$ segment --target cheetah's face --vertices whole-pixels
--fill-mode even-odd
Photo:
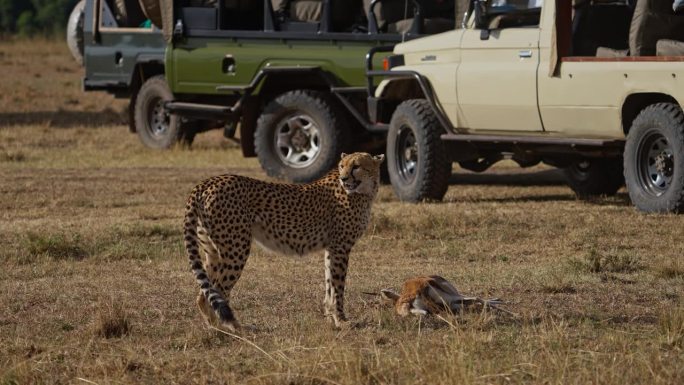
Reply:
[[[380,166],[384,159],[384,155],[372,156],[366,153],[343,154],[339,166],[340,182],[342,186],[348,194],[356,193],[370,195],[375,193],[379,184]]]

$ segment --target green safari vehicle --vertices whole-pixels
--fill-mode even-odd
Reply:
[[[162,31],[167,44],[164,63],[165,83],[151,77],[140,86],[147,92],[138,94],[140,124],[136,124],[138,130],[146,128],[144,111],[154,111],[162,100],[169,121],[181,119],[194,124],[176,125],[172,129],[154,131],[159,140],[168,142],[170,138],[191,138],[198,132],[215,128],[223,129],[226,137],[239,139],[244,156],[257,156],[263,168],[269,175],[297,182],[311,181],[321,176],[335,165],[341,152],[360,150],[371,152],[383,151],[387,125],[370,121],[368,117],[378,115],[368,91],[373,88],[366,76],[366,70],[382,66],[382,52],[390,53],[394,44],[420,36],[454,29],[458,12],[454,0],[262,0],[140,0],[146,14]]]

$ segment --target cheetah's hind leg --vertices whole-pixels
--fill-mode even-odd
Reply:
[[[198,278],[201,282],[200,297],[197,298],[197,303],[201,312],[210,325],[229,333],[239,333],[241,329],[240,323],[236,320],[233,312],[229,304],[231,290],[239,278],[250,251],[250,237],[245,233],[240,240],[239,246],[232,247],[224,240],[231,235],[220,232],[210,234],[209,229],[204,226],[198,226],[197,234],[204,256],[206,268],[199,271]]]

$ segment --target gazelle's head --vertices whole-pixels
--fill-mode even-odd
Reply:
[[[384,155],[373,156],[367,153],[356,152],[358,153],[346,154],[342,153],[341,159],[338,166],[340,182],[345,191],[349,194],[354,194],[375,195],[378,189],[380,174],[380,166],[384,159]]]
[[[409,314],[424,315],[431,313],[438,313],[445,310],[453,312],[460,306],[461,301],[464,297],[445,279],[439,276],[422,276],[405,281],[400,294],[388,289],[381,290],[381,296],[385,299],[393,304],[396,312],[401,316],[405,316]]]

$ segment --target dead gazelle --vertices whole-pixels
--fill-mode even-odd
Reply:
[[[475,297],[462,296],[452,284],[442,277],[434,275],[418,277],[405,281],[399,294],[389,289],[381,290],[381,296],[393,302],[396,311],[399,315],[404,316],[411,314],[419,315],[438,314],[443,312],[452,313],[458,313],[462,310],[473,305],[478,305],[486,308],[490,308],[503,311],[508,313],[507,311],[496,307],[504,302],[497,298],[491,299],[482,299]]]

